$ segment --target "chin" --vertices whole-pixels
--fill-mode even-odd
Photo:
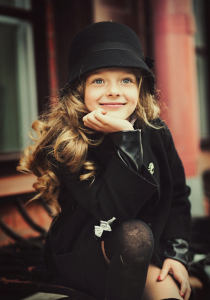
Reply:
[[[127,120],[125,119],[129,118],[129,116],[122,114],[121,114],[117,112],[107,111],[106,115],[114,118],[122,119]]]

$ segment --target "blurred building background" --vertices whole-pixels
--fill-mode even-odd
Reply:
[[[34,175],[24,175],[16,173],[16,168],[21,151],[29,144],[28,132],[33,121],[44,109],[49,100],[49,96],[56,96],[59,88],[66,83],[68,72],[67,65],[69,46],[76,33],[88,24],[101,21],[114,21],[122,23],[132,28],[140,38],[145,55],[155,59],[155,65],[153,69],[156,77],[157,86],[161,91],[160,98],[167,108],[163,110],[162,116],[171,130],[177,150],[183,162],[188,183],[192,189],[191,199],[193,216],[209,215],[209,197],[210,143],[210,41],[209,37],[210,27],[210,0],[0,0],[0,203],[4,196],[33,191]],[[41,210],[33,215],[46,227],[50,224]],[[22,221],[17,219],[14,212],[13,218],[9,223],[14,227]],[[24,230],[24,222],[20,230]]]

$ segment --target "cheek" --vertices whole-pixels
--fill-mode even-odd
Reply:
[[[133,93],[129,95],[132,96],[130,98],[130,102],[131,100],[132,105],[136,107],[139,100],[139,95],[138,91],[133,91]]]
[[[86,91],[85,89],[84,102],[88,110],[91,111],[95,110],[96,105],[95,96],[93,92],[91,90],[87,89]]]
[[[132,103],[134,103],[138,101],[139,95],[139,91],[137,86],[133,86],[131,87],[130,87],[126,89],[123,91],[126,98]]]

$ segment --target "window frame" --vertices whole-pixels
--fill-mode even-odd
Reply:
[[[210,41],[208,37],[208,33],[210,28],[210,21],[209,17],[210,9],[210,4],[209,0],[204,0],[204,8],[205,6],[204,13],[204,20],[205,36],[207,43],[205,47],[196,45],[195,50],[196,53],[196,57],[204,58],[204,56],[207,60],[207,73],[208,79],[207,77],[206,82],[210,82],[210,61],[209,56],[210,58]],[[207,123],[206,126],[207,132],[207,136],[203,137],[200,138],[200,146],[201,150],[205,150],[210,151],[210,101],[210,86],[208,83],[207,88],[207,93],[208,95],[206,111],[207,115],[206,116]]]
[[[0,3],[0,15],[3,16],[15,18],[23,21],[27,21],[31,24],[32,30],[34,50],[35,72],[35,76],[37,99],[38,113],[44,110],[45,107],[48,102],[48,98],[45,96],[49,95],[48,74],[47,50],[46,31],[46,7],[45,1],[41,0],[31,0],[31,9],[27,9],[4,5]],[[16,152],[6,153],[0,155],[0,176],[3,176],[5,173],[5,168],[7,168],[7,173],[16,173],[16,167],[20,158],[21,152],[17,151]]]

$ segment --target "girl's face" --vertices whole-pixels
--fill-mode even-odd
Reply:
[[[100,69],[89,75],[86,81],[84,99],[85,104],[87,108],[90,112],[99,108],[102,108],[106,111],[108,116],[122,119],[129,120],[131,115],[134,111],[137,105],[139,97],[139,92],[138,85],[136,77],[130,70],[126,69],[112,69]]]

